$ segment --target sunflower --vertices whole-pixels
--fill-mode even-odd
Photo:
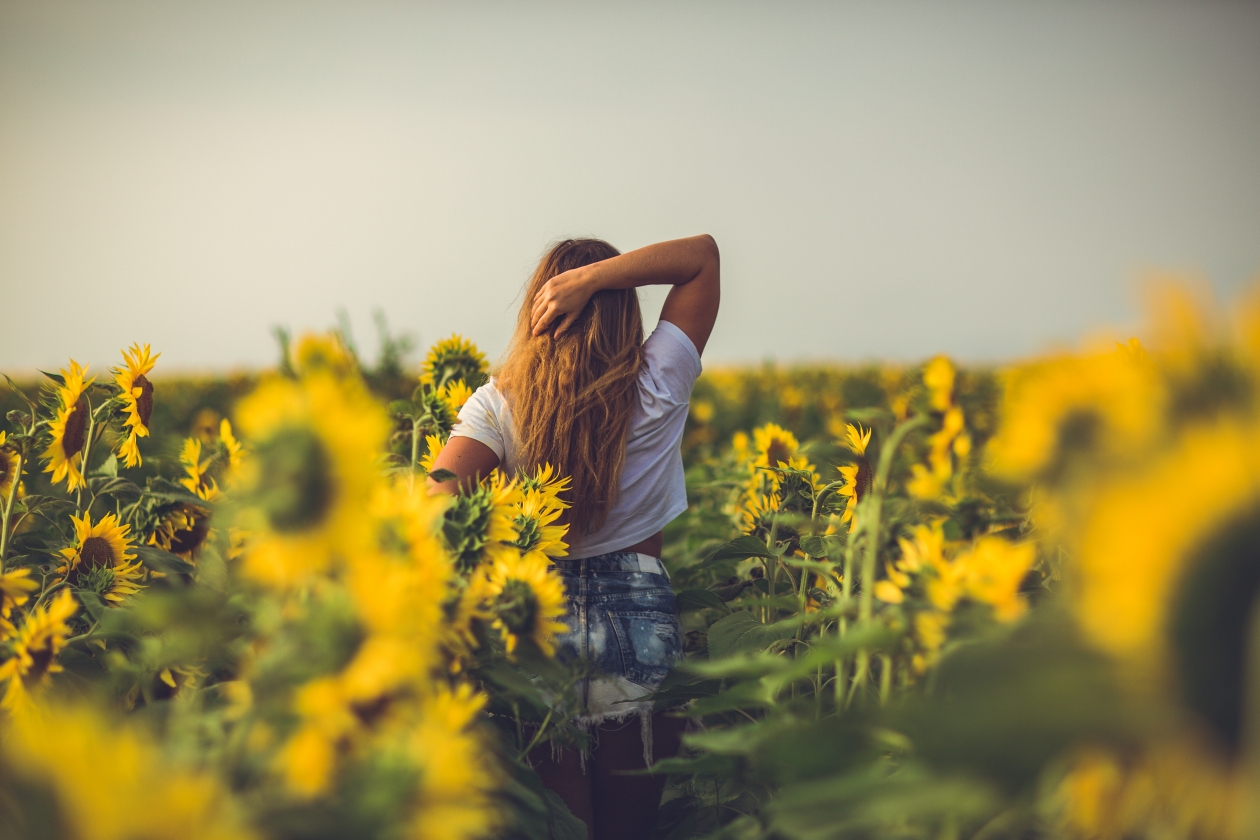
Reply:
[[[1020,585],[1035,561],[1035,546],[1030,543],[1016,544],[1000,537],[984,536],[978,539],[972,548],[956,557],[952,564],[960,568],[967,596],[977,602],[989,605],[998,621],[1008,623],[1020,617],[1025,611],[1027,605],[1019,593]]]
[[[773,524],[774,517],[781,507],[781,500],[778,494],[774,492],[764,494],[757,492],[746,492],[741,498],[741,502],[736,512],[739,519],[741,529],[745,534],[754,535],[761,533],[768,533]]]
[[[865,454],[872,435],[872,429],[863,430],[860,425],[846,424],[846,445],[856,457],[855,462],[837,468],[844,482],[837,493],[847,500],[844,512],[839,519],[841,524],[848,523],[850,534],[856,529],[855,513],[857,505],[869,494],[873,481],[873,469]]]
[[[993,473],[1013,481],[1039,479],[1057,482],[1066,477],[1066,468],[1078,463],[1086,472],[1096,472],[1102,464],[1127,463],[1142,453],[1161,431],[1160,419],[1166,397],[1157,371],[1151,362],[1122,348],[1080,356],[1064,355],[1023,365],[1004,374],[1005,390],[1001,406],[1002,423],[987,447]]]
[[[815,469],[805,456],[799,453],[799,443],[792,433],[775,424],[771,423],[754,430],[751,459],[747,464],[748,478],[744,491],[746,499],[776,495],[784,509],[800,512],[811,509],[814,494],[819,489],[820,481]]]
[[[1249,789],[1240,777],[1223,772],[1201,746],[1188,739],[1146,748],[1124,756],[1096,746],[1078,748],[1070,758],[1068,770],[1051,799],[1049,811],[1057,824],[1055,836],[1082,840],[1096,838],[1181,837],[1223,838],[1248,836],[1238,823]]]
[[[456,414],[472,395],[474,391],[461,379],[450,381],[438,390],[439,395]]]
[[[541,496],[543,507],[554,507],[561,510],[569,508],[569,504],[564,501],[559,497],[570,489],[571,481],[569,477],[561,477],[555,469],[549,464],[543,464],[535,470],[533,476],[522,472],[518,477],[518,483],[522,493],[527,496],[534,494]]]
[[[477,733],[476,725],[487,698],[464,684],[454,689],[442,689],[424,700],[419,716],[402,739],[403,750],[420,770],[408,835],[432,840],[472,840],[493,835],[499,815],[494,806],[492,795],[500,783],[488,759],[489,751]]]
[[[970,451],[970,443],[964,433],[964,417],[961,407],[950,406],[943,412],[941,428],[928,438],[927,466],[920,464],[912,465],[912,478],[907,484],[908,491],[916,498],[933,499],[940,496],[954,472],[953,456],[956,450],[961,458]]]
[[[434,463],[444,447],[445,441],[438,435],[425,435],[426,448],[425,453],[420,460],[420,466],[426,475],[434,470]]]
[[[212,485],[213,480],[206,474],[212,460],[201,461],[202,444],[198,438],[185,438],[179,457],[180,462],[185,472],[185,477],[180,480],[180,484],[194,494],[201,496]]]
[[[61,369],[61,384],[56,388],[57,405],[55,417],[49,421],[50,441],[44,452],[44,457],[47,463],[43,471],[52,473],[53,484],[65,479],[68,491],[74,491],[86,484],[82,468],[82,457],[88,442],[88,433],[90,422],[90,408],[84,393],[94,380],[84,381],[83,377],[87,369],[71,359],[69,369]]]
[[[137,438],[149,436],[149,424],[153,408],[153,386],[147,376],[151,371],[160,353],[155,356],[150,356],[150,345],[135,343],[130,349],[122,351],[126,369],[114,369],[114,382],[120,390],[119,397],[122,401],[126,418],[123,425],[127,428],[127,434],[117,453],[127,468],[139,467],[142,462]]]
[[[519,552],[512,546],[520,537],[515,521],[522,494],[516,481],[507,481],[497,469],[473,491],[455,496],[445,513],[442,528],[442,536],[458,568],[464,571],[470,570],[484,559],[491,560],[502,554],[514,555]]]
[[[7,687],[0,706],[11,713],[19,714],[31,710],[33,692],[45,683],[50,675],[64,670],[55,660],[71,630],[66,622],[77,610],[77,603],[70,591],[64,590],[48,603],[28,614],[13,643],[12,657],[0,665],[0,681],[7,681]]]
[[[150,544],[177,555],[190,562],[194,560],[197,552],[210,536],[210,511],[195,505],[179,503],[162,515],[154,532],[150,538]]]
[[[451,381],[463,381],[471,390],[481,386],[486,380],[489,367],[484,355],[471,342],[456,334],[452,334],[449,338],[440,341],[432,346],[423,363],[420,381],[439,389]]]
[[[376,459],[388,432],[388,419],[357,377],[340,378],[318,370],[296,381],[275,376],[266,380],[238,407],[238,421],[251,444],[251,457],[242,464],[241,487],[245,503],[240,527],[254,535],[245,559],[245,572],[256,580],[276,586],[294,586],[311,573],[325,572],[335,557],[351,554],[370,542],[370,524],[362,509],[377,481]]]
[[[948,358],[944,356],[936,356],[925,367],[923,375],[923,381],[928,390],[930,407],[934,412],[946,412],[953,403],[953,393],[956,374],[955,368]]]
[[[1254,304],[1243,313],[1240,344],[1230,347],[1209,333],[1206,318],[1176,299],[1161,316],[1149,353],[1134,346],[1055,359],[1017,379],[1007,393],[1007,416],[1023,424],[991,452],[1009,475],[1039,477],[1033,521],[1067,558],[1065,594],[1088,643],[1113,658],[1132,702],[1185,726],[1149,730],[1139,748],[1141,761],[1170,751],[1180,755],[1176,774],[1151,774],[1139,764],[1120,768],[1113,779],[1120,802],[1132,794],[1150,795],[1189,835],[1215,836],[1212,831],[1191,830],[1189,817],[1207,800],[1214,819],[1227,822],[1239,816],[1239,801],[1208,800],[1188,780],[1217,778],[1213,790],[1226,791],[1246,781],[1249,658],[1254,657],[1252,622],[1260,587],[1260,428],[1256,423],[1257,368],[1244,362],[1257,346],[1247,328],[1260,312]],[[1065,446],[1062,418],[1070,405],[1090,419]],[[1075,775],[1072,784],[1096,787],[1103,772],[1098,764]],[[1073,455],[1082,468],[1065,472],[1060,466]],[[1184,740],[1198,742],[1195,749],[1180,749]],[[1125,836],[1142,833],[1122,826]]]
[[[131,550],[132,542],[128,536],[130,525],[120,524],[114,514],[106,514],[93,525],[89,511],[81,519],[71,516],[75,531],[75,544],[60,551],[64,561],[57,570],[59,583],[64,582],[73,587],[95,591],[107,600],[118,602],[139,591],[143,586],[139,581],[143,571]]]
[[[444,441],[448,438],[458,418],[458,410],[443,396],[442,391],[424,388],[417,396],[416,401],[420,414],[426,416],[428,427],[433,429]]]
[[[228,480],[234,476],[240,468],[243,457],[243,448],[241,444],[235,437],[230,423],[227,418],[223,418],[219,425],[220,444],[225,460],[225,468],[224,473]]]
[[[483,592],[493,628],[501,633],[508,656],[513,655],[520,638],[529,638],[547,657],[555,654],[551,641],[555,634],[567,632],[567,626],[558,620],[566,614],[565,590],[562,578],[549,570],[549,561],[542,552],[534,551],[525,556],[515,552],[499,555],[484,570],[484,587]]]
[[[48,788],[57,806],[57,835],[99,840],[142,838],[149,840],[253,840],[258,836],[239,815],[229,791],[212,774],[172,763],[145,727],[104,717],[86,706],[58,706],[46,714],[24,717],[6,735],[6,752],[14,759],[9,767],[29,781]],[[42,825],[47,813],[35,805],[30,812],[31,825]],[[109,784],[101,784],[101,768],[108,768]]]
[[[16,629],[10,621],[13,609],[22,606],[28,602],[31,592],[39,588],[39,583],[30,579],[30,568],[18,568],[0,574],[0,640],[9,638],[16,634]]]
[[[373,632],[404,636],[412,639],[413,656],[428,658],[437,641],[434,635],[442,620],[441,606],[453,584],[453,566],[439,539],[438,530],[447,501],[440,495],[431,496],[422,489],[411,490],[402,482],[378,485],[373,492],[368,509],[375,535],[374,550],[358,552],[352,556],[346,582],[362,622]]]
[[[513,520],[519,535],[514,544],[523,555],[536,554],[546,557],[562,557],[567,554],[568,544],[563,541],[569,526],[553,524],[562,514],[565,506],[552,496],[538,490],[533,490],[522,494],[521,500],[516,504],[516,514]]]
[[[791,432],[773,423],[769,423],[753,431],[753,442],[754,456],[749,468],[755,472],[758,468],[771,469],[783,466],[789,466],[799,450],[799,442]]]
[[[339,761],[361,749],[374,732],[390,727],[404,711],[405,702],[419,691],[423,671],[412,647],[406,640],[391,636],[369,635],[359,646],[352,660],[341,672],[312,680],[296,691],[294,709],[301,722],[276,759],[290,789],[302,796],[311,797],[325,792],[333,780]]]
[[[300,376],[307,376],[315,373],[330,374],[339,378],[350,376],[358,369],[357,361],[346,346],[341,336],[336,333],[315,334],[307,333],[300,338],[293,352],[293,367]]]
[[[0,430],[0,506],[5,503],[11,490],[19,479],[17,474],[19,469],[18,454],[16,450],[6,446],[7,433]]]

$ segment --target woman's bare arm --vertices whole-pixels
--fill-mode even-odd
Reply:
[[[451,437],[434,462],[434,470],[447,470],[455,474],[455,478],[442,482],[429,481],[430,490],[454,495],[462,490],[466,492],[474,488],[479,480],[486,477],[499,465],[500,461],[495,452],[483,443],[468,437]]]
[[[593,294],[606,289],[625,289],[660,284],[673,286],[662,309],[661,318],[678,326],[692,341],[698,351],[702,353],[717,317],[720,297],[720,259],[717,244],[711,235],[702,235],[653,244],[603,261],[559,274],[541,288],[533,303],[531,323],[535,335],[540,335],[555,325],[554,335],[559,336],[573,323]]]

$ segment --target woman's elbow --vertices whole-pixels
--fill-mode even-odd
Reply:
[[[720,252],[715,238],[709,234],[700,234],[696,239],[702,250],[706,264],[716,268],[720,265]]]

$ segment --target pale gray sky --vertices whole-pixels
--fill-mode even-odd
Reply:
[[[521,284],[548,241],[563,234],[597,234],[623,249],[685,234],[712,232],[723,251],[724,304],[708,360],[918,358],[939,351],[985,361],[1020,355],[1133,315],[1133,282],[1152,267],[1202,272],[1226,295],[1260,274],[1260,2],[482,3],[75,2],[3,0],[0,4],[0,369],[60,366],[70,354],[100,370],[131,340],[153,342],[165,370],[269,364],[275,356],[270,326],[327,327],[345,305],[362,345],[372,345],[371,310],[426,342],[459,330],[496,356],[505,346]],[[662,296],[649,297],[651,323]]]

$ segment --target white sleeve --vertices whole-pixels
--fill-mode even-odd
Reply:
[[[493,379],[477,389],[460,410],[458,414],[458,419],[451,433],[451,437],[468,437],[481,443],[492,449],[502,463],[505,456],[505,443],[502,425],[502,412],[503,398],[494,387]]]
[[[682,329],[670,322],[661,320],[643,345],[646,368],[659,393],[675,404],[682,404],[689,401],[692,389],[702,369],[700,356],[691,340]]]

